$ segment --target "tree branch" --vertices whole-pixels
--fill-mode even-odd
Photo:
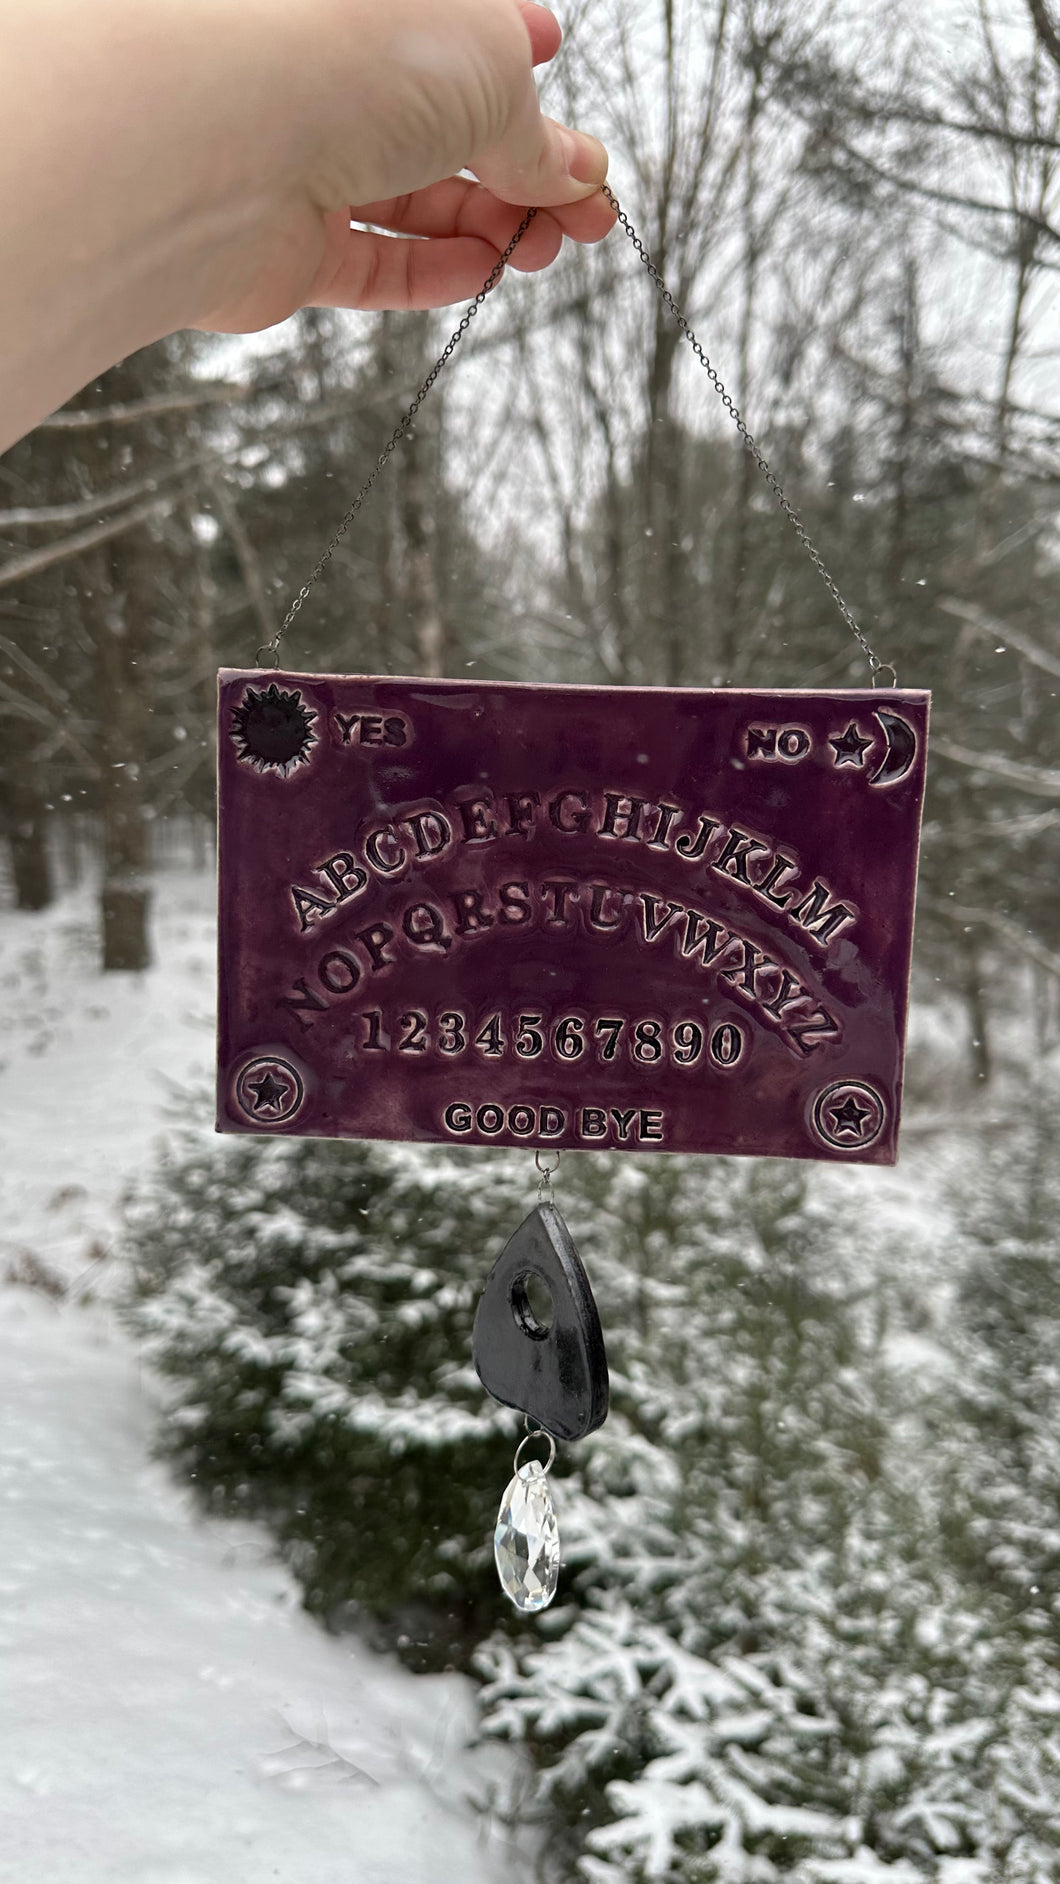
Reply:
[[[921,896],[920,903],[935,915],[939,915],[961,924],[977,924],[988,928],[1051,975],[1060,978],[1060,957],[1010,919],[997,911],[959,905],[946,899]]]
[[[135,527],[154,516],[168,513],[176,499],[171,496],[155,498],[104,522],[59,540],[45,548],[11,560],[0,566],[0,588],[10,586],[55,564],[73,557]]]
[[[840,152],[886,187],[929,201],[978,214],[1011,219],[1060,247],[1060,231],[1044,218],[1014,206],[965,196],[959,193],[941,190],[899,175],[885,169],[833,133],[830,140]],[[836,175],[843,175],[840,166],[835,165]]]
[[[1060,772],[1037,768],[993,753],[979,754],[961,746],[936,738],[932,742],[933,751],[943,757],[968,768],[999,777],[1033,794],[1053,798],[1060,797]]]
[[[54,675],[48,673],[29,657],[15,642],[5,635],[0,634],[0,650],[31,679],[37,682],[46,696],[53,699],[57,698],[62,704],[68,705],[70,697],[67,691]]]
[[[223,525],[233,547],[247,594],[264,644],[271,641],[277,626],[276,610],[270,606],[265,581],[260,562],[240,514],[238,505],[222,477],[215,475],[209,479],[209,488],[219,511]]]
[[[937,603],[940,609],[960,620],[978,634],[1002,641],[1022,654],[1031,664],[1056,677],[1060,677],[1060,657],[1042,648],[1021,631],[997,620],[975,606],[953,598],[944,598]]]
[[[56,746],[65,746],[87,769],[91,777],[99,775],[99,762],[78,739],[65,712],[52,710],[40,704],[0,678],[0,700],[4,701],[7,714],[43,727],[51,734]]]
[[[214,448],[181,459],[131,485],[115,487],[91,497],[62,504],[16,508],[0,511],[0,529],[38,525],[74,524],[131,502],[206,465],[212,465],[245,449],[249,441],[243,441],[226,452],[219,452]]]
[[[869,122],[878,121],[880,116],[888,116],[896,122],[908,123],[927,129],[936,129],[983,140],[1003,143],[1014,149],[1045,150],[1060,152],[1060,140],[1043,133],[1020,132],[995,124],[946,117],[942,114],[881,100],[877,107],[868,104],[852,107],[852,114]]]
[[[40,422],[34,430],[90,430],[105,424],[123,425],[137,423],[145,419],[197,408],[209,404],[243,402],[264,389],[261,381],[243,386],[217,383],[205,386],[201,392],[177,393],[153,396],[139,401],[86,408],[62,409]]]
[[[1044,0],[1028,0],[1029,9],[1037,36],[1044,50],[1060,70],[1060,31],[1051,20]]]
[[[916,101],[902,102],[897,95],[860,88],[856,96],[842,96],[835,106],[838,115],[874,126],[892,123],[906,124],[1004,144],[1013,149],[1060,151],[1060,139],[1041,131],[1024,131],[980,118],[951,117]],[[812,65],[789,62],[774,65],[780,101],[806,122],[810,121],[805,112],[798,110],[797,100],[806,96],[817,102],[822,99],[822,78]],[[1030,4],[1041,4],[1041,0],[1029,0]]]

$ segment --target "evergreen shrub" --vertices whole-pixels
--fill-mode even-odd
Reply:
[[[440,1159],[409,1148],[304,1140],[202,1141],[188,1137],[128,1209],[133,1282],[127,1310],[148,1358],[172,1386],[158,1446],[213,1510],[259,1516],[272,1526],[302,1582],[308,1607],[328,1618],[349,1604],[407,1640],[411,1660],[431,1658],[430,1640],[457,1654],[487,1594],[493,1612],[492,1524],[509,1473],[518,1420],[484,1395],[470,1361],[470,1331],[481,1278],[526,1203],[509,1171],[500,1169],[485,1183],[467,1158]]]
[[[952,1240],[925,1260],[916,1341],[934,1341],[938,1363],[918,1374],[903,1360],[902,1290],[885,1279],[918,1268],[912,1249],[888,1251],[886,1213],[858,1211],[839,1174],[768,1162],[575,1155],[564,1160],[558,1197],[586,1263],[605,1323],[613,1412],[599,1434],[560,1451],[554,1478],[566,1564],[555,1608],[525,1623],[504,1605],[492,1571],[491,1532],[520,1424],[481,1390],[469,1358],[475,1301],[492,1261],[534,1200],[530,1160],[510,1154],[272,1139],[185,1143],[131,1208],[131,1318],[172,1391],[160,1445],[212,1508],[262,1516],[282,1543],[317,1614],[340,1620],[348,1605],[416,1665],[473,1667],[482,1682],[483,1728],[529,1748],[548,1828],[541,1875],[560,1884],[1044,1884],[1060,1875],[1060,1676],[1053,1642],[1055,1346],[1052,1179],[1038,1156],[1030,1193],[1017,1170],[963,1180],[963,1228],[951,1230],[937,1202],[927,1228]],[[1004,1355],[1020,1354],[1024,1384],[1005,1396]],[[1041,1591],[1014,1608],[1012,1591],[1039,1568]]]

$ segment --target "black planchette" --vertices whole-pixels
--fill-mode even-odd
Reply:
[[[609,1403],[608,1367],[599,1317],[587,1277],[564,1220],[552,1203],[538,1204],[512,1236],[487,1278],[476,1314],[473,1334],[473,1358],[481,1383],[494,1398],[525,1413],[556,1438],[571,1440],[586,1436],[605,1422]],[[552,1322],[545,1327],[531,1307],[526,1284],[531,1277],[546,1285],[552,1300]]]

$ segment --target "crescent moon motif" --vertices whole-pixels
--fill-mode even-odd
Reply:
[[[874,716],[880,725],[887,743],[887,750],[877,770],[871,775],[869,783],[884,786],[894,785],[908,773],[916,757],[917,741],[913,728],[900,716],[882,709],[875,711]]]

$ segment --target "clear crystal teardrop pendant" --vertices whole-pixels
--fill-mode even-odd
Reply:
[[[501,1586],[515,1607],[523,1613],[536,1613],[550,1605],[557,1588],[560,1563],[560,1543],[556,1514],[547,1477],[555,1458],[555,1441],[544,1428],[531,1428],[527,1420],[527,1433],[515,1452],[514,1475],[502,1497],[494,1538],[495,1559]],[[546,1463],[531,1459],[522,1465],[521,1454],[529,1442],[537,1437],[547,1442],[550,1451]]]

